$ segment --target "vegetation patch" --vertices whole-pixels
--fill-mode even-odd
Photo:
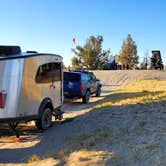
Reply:
[[[140,81],[134,82],[124,86],[121,90],[112,94],[104,100],[97,105],[94,109],[98,109],[106,107],[114,106],[119,105],[138,104],[142,104],[146,103],[155,102],[163,100],[166,100],[166,81],[156,80],[144,80]]]
[[[144,131],[144,127],[146,124],[146,122],[144,121],[139,122],[137,125],[136,125],[132,131],[134,134],[139,135]]]
[[[102,129],[93,130],[95,131],[89,134],[82,134],[77,136],[69,137],[65,138],[68,140],[70,140],[71,143],[64,148],[55,155],[65,161],[66,161],[69,155],[75,151],[83,150],[84,152],[88,152],[88,149],[90,149],[106,141],[107,138],[111,135],[112,135],[112,131],[110,129],[104,128],[100,128]]]
[[[150,153],[153,153],[158,147],[159,146],[157,142],[153,141],[149,142],[148,143],[144,145],[145,149]]]

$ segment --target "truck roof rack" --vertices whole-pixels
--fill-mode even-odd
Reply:
[[[70,70],[73,72],[78,72],[85,73],[89,73],[89,71],[82,70],[78,69],[74,70]]]
[[[20,46],[0,46],[0,56],[8,56],[17,54],[21,53],[21,49]]]

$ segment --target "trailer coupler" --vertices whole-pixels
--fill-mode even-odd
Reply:
[[[58,120],[62,120],[63,118],[63,116],[64,112],[59,109],[60,110],[56,110],[52,113],[55,118],[56,121],[58,118]]]
[[[19,123],[20,122],[12,122],[8,123],[10,130],[15,134],[16,138],[19,138],[20,137],[19,133],[16,129],[16,128]]]

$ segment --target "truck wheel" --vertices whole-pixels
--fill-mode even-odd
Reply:
[[[82,97],[82,102],[86,104],[89,102],[90,98],[90,91],[87,91],[85,95],[85,96]]]
[[[99,87],[97,88],[96,97],[100,97],[101,93],[101,87]]]
[[[41,130],[45,130],[51,127],[52,121],[52,113],[50,108],[45,108],[42,113],[40,118],[36,120],[36,124],[37,128]]]

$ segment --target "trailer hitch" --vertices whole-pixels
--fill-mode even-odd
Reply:
[[[19,138],[20,137],[19,133],[16,129],[16,128],[19,123],[20,122],[12,122],[8,123],[10,130],[15,134],[16,138]]]
[[[62,120],[63,118],[63,116],[64,112],[59,109],[59,110],[52,111],[54,112],[52,114],[55,118],[56,121],[58,118],[58,120]]]

